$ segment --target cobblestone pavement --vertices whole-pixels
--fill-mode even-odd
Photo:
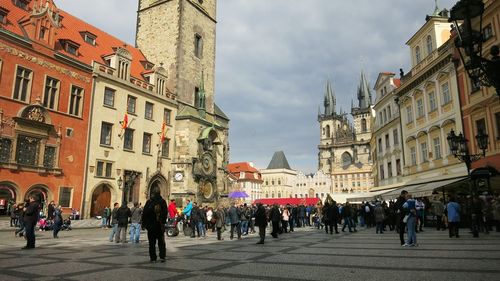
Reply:
[[[14,237],[12,232],[0,231],[0,280],[201,280],[216,280],[220,281],[243,280],[403,280],[500,280],[500,233],[492,233],[475,240],[464,229],[460,239],[449,239],[446,232],[440,232],[430,229],[418,234],[419,247],[403,248],[399,245],[397,234],[388,232],[377,236],[374,229],[362,230],[356,233],[326,234],[322,231],[309,228],[303,228],[274,240],[267,235],[265,245],[256,245],[257,235],[245,236],[243,240],[230,240],[226,231],[224,241],[216,241],[213,232],[205,239],[193,239],[182,236],[167,239],[167,263],[149,263],[146,237],[143,231],[140,244],[122,244],[112,243],[107,240],[109,229],[78,229],[59,233],[60,239],[51,239],[51,232],[37,232],[37,248],[33,250],[20,250],[25,244],[24,239]]]

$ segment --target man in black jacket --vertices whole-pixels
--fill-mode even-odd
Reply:
[[[274,204],[274,205],[271,210],[269,216],[272,223],[272,232],[271,234],[273,238],[278,238],[279,227],[279,223],[281,219],[281,214],[277,204]]]
[[[159,255],[161,262],[165,262],[166,254],[166,248],[164,235],[165,231],[165,223],[167,218],[168,210],[167,203],[161,196],[159,192],[154,192],[156,193],[152,193],[151,197],[146,203],[143,210],[142,217],[142,226],[147,229],[147,233],[149,244],[149,253],[151,262],[156,262],[157,258],[156,251],[156,241],[158,241]]]
[[[406,201],[406,197],[408,193],[406,190],[402,190],[399,197],[398,198],[394,205],[396,209],[396,213],[398,222],[398,228],[401,246],[405,244],[404,236],[406,225],[406,224],[403,220],[405,216],[405,210],[403,206]]]
[[[117,227],[117,231],[115,235],[115,239],[116,243],[123,242],[121,243],[126,243],[127,228],[131,214],[131,210],[130,209],[126,204],[122,204],[122,206],[117,210],[116,214],[118,226]],[[120,235],[121,233],[121,237],[120,239]]]
[[[36,195],[31,195],[29,198],[29,204],[23,209],[24,213],[23,221],[24,221],[25,232],[27,243],[27,245],[21,249],[35,249],[35,227],[38,221],[39,213],[39,204],[37,201],[38,199]]]
[[[262,203],[258,203],[256,212],[255,213],[255,226],[258,226],[259,230],[259,233],[260,241],[255,244],[264,244],[266,227],[267,226],[267,222],[266,211]]]

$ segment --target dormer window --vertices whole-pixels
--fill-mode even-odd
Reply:
[[[14,4],[18,7],[24,10],[27,10],[28,5],[29,1],[27,0],[14,0]]]
[[[46,40],[46,37],[48,32],[48,28],[42,26],[41,28],[40,26],[39,39],[42,40]]]
[[[124,79],[126,80],[128,76],[129,70],[129,62],[124,60],[119,60],[118,67],[118,76],[120,79]]]
[[[72,55],[77,56],[78,54],[78,50],[80,45],[77,43],[67,39],[62,39],[61,42],[61,44],[64,50],[68,53]]]
[[[164,95],[165,91],[165,79],[162,77],[158,77],[157,75],[156,82],[156,90],[158,95]]]
[[[96,36],[90,33],[86,32],[85,34],[84,32],[83,38],[84,36],[84,41],[89,44],[93,46],[97,45],[96,44]]]
[[[1,7],[0,8],[0,24],[6,24],[7,22],[7,16],[9,12],[10,11]]]

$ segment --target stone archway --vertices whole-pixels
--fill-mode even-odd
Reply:
[[[18,193],[17,191],[17,187],[13,184],[9,182],[0,182],[0,215],[5,214],[6,214],[10,211],[10,207],[17,202]]]
[[[91,217],[100,216],[105,208],[106,207],[111,207],[111,187],[109,184],[105,183],[100,183],[94,190],[92,194],[91,202],[90,215]]]
[[[155,192],[159,192],[163,198],[167,199],[170,195],[170,189],[167,181],[164,176],[159,173],[157,174],[152,176],[149,182],[147,191],[146,196],[147,199],[149,199],[150,195]]]
[[[44,210],[47,204],[48,201],[49,203],[52,199],[52,195],[48,187],[44,185],[39,184],[33,186],[27,191],[25,195],[25,199],[28,199],[30,196],[35,195],[38,199],[42,207],[42,210]]]

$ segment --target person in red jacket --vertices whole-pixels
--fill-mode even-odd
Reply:
[[[175,200],[173,199],[171,199],[168,208],[169,217],[170,219],[174,219],[177,214],[177,208],[175,202]]]

